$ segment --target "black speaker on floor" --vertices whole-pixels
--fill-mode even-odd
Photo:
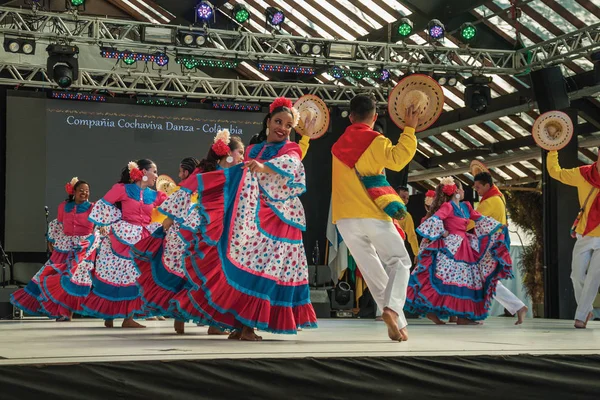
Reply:
[[[326,289],[310,289],[310,298],[311,302],[316,314],[317,318],[331,318],[331,309],[330,300]]]
[[[530,77],[538,107],[541,113],[553,110],[560,110],[568,108],[570,105],[566,84],[561,70],[559,66],[555,66],[531,72]]]

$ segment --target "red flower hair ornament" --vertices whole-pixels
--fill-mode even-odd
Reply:
[[[293,107],[293,103],[288,99],[284,97],[279,97],[274,100],[271,104],[269,108],[270,114],[276,109],[280,107],[284,107],[289,108],[291,112],[293,117],[293,128],[295,128],[299,122],[300,116],[299,112]]]
[[[65,185],[65,189],[68,195],[71,196],[74,194],[74,187],[77,182],[78,182],[78,178],[77,177],[73,177],[70,182],[69,182]]]
[[[134,182],[140,181],[142,180],[144,175],[142,171],[139,168],[137,163],[131,160],[128,164],[129,175],[131,180]]]
[[[446,177],[441,179],[440,185],[442,185],[442,192],[448,196],[451,196],[455,194],[457,190],[457,187],[452,177]]]
[[[230,151],[229,142],[230,144],[230,132],[226,129],[222,129],[224,130],[219,130],[213,141],[212,149],[218,157],[223,157],[227,155]]]

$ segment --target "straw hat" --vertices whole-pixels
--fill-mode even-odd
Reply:
[[[300,116],[298,124],[294,129],[303,136],[308,136],[312,139],[316,139],[322,137],[326,132],[330,123],[330,116],[328,107],[322,99],[314,95],[309,94],[299,98],[294,105]],[[314,132],[309,135],[306,131],[305,122],[313,120],[316,119]]]
[[[434,79],[429,76],[421,74],[412,74],[402,79],[394,88],[390,94],[388,104],[388,111],[391,119],[399,128],[404,129],[405,125],[404,117],[406,109],[411,105],[421,109],[419,120],[416,130],[417,132],[425,130],[433,124],[439,117],[443,110],[444,100],[444,96],[442,88]]]
[[[475,176],[480,173],[483,172],[488,172],[489,174],[489,169],[487,168],[485,164],[478,160],[472,160],[470,164],[470,171],[471,175]]]
[[[157,179],[156,183],[156,187],[157,191],[163,192],[169,195],[176,191],[178,187],[174,180],[167,175],[160,175]]]
[[[572,138],[574,131],[573,123],[569,116],[565,113],[560,111],[549,111],[539,116],[534,123],[532,131],[532,135],[538,146],[546,150],[559,150],[566,146]]]

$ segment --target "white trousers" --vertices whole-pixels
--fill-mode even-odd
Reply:
[[[356,263],[378,307],[382,310],[387,307],[399,314],[399,329],[404,328],[407,324],[403,310],[406,299],[406,293],[409,279],[411,263],[403,241],[401,237],[391,221],[385,221],[374,219],[342,219],[337,222],[337,227]]]
[[[571,277],[577,304],[577,310],[574,318],[581,321],[586,321],[588,315],[593,309],[593,303],[598,293],[600,285],[600,237],[596,237],[582,236],[578,234],[576,243],[573,250]]]
[[[498,280],[496,289],[495,300],[497,301],[506,309],[513,315],[522,308],[526,305],[514,294],[508,289]]]

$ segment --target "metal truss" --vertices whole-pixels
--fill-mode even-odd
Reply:
[[[218,30],[168,25],[154,25],[148,23],[84,16],[73,13],[55,13],[0,7],[0,33],[7,35],[26,36],[77,45],[84,44],[116,47],[120,50],[155,51],[160,48],[172,53],[231,59],[319,66],[324,67],[338,65],[359,68],[391,68],[405,70],[432,71],[448,71],[475,74],[481,73],[506,74],[515,74],[580,57],[587,53],[600,49],[600,23],[582,29],[524,49],[515,51],[505,50],[476,49],[468,47],[451,48],[438,45],[423,46],[392,43],[358,42],[251,33],[252,32]],[[208,39],[203,47],[185,47],[177,39],[175,44],[159,45],[142,42],[144,27],[171,28],[174,32],[189,31],[205,35]],[[349,59],[337,59],[326,56],[302,56],[295,51],[299,42],[319,43],[325,48],[335,45],[353,45],[356,53]]]
[[[254,102],[269,102],[278,97],[298,98],[306,94],[317,95],[330,105],[347,105],[356,94],[368,92],[373,93],[381,106],[387,106],[387,94],[382,87],[355,87],[317,84],[223,79],[186,75],[162,74],[155,72],[109,71],[79,68],[79,77],[68,90],[74,90],[128,94],[132,94],[208,99],[227,99]],[[16,87],[60,88],[48,78],[46,67],[31,65],[27,66],[0,61],[0,85],[10,85]]]

